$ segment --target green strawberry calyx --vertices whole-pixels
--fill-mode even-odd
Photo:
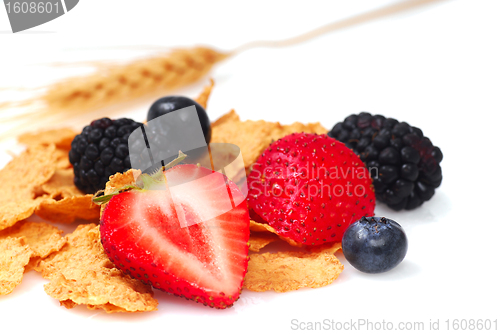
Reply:
[[[122,192],[131,190],[144,191],[150,190],[156,188],[160,185],[166,185],[166,179],[164,171],[173,167],[183,161],[187,156],[187,155],[180,151],[178,157],[173,160],[150,175],[145,173],[140,175],[137,179],[135,185],[126,185],[118,189],[113,192],[108,194],[104,194],[104,190],[100,190],[94,195],[92,200],[95,204],[100,205],[106,204],[110,201],[112,197],[121,193]]]

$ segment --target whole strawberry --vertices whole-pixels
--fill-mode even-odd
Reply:
[[[221,174],[199,166],[186,164],[177,166],[160,173],[164,182],[168,179],[168,188],[157,190],[144,190],[133,186],[125,192],[118,192],[112,196],[106,195],[101,198],[101,204],[109,200],[101,216],[100,228],[102,245],[108,256],[118,268],[133,277],[164,291],[216,308],[225,308],[230,306],[239,298],[248,261],[249,220],[248,211],[243,195],[234,183]],[[144,183],[158,183],[158,178],[153,182],[150,177]]]
[[[361,159],[342,143],[325,135],[296,133],[284,137],[270,145],[252,167],[248,180],[249,184],[248,204],[263,220],[276,230],[278,234],[305,245],[318,245],[329,242],[339,242],[348,226],[362,217],[374,215],[375,197],[369,173]]]

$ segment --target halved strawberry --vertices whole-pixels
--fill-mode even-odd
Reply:
[[[248,262],[249,216],[244,197],[236,185],[221,174],[196,165],[179,165],[163,172],[169,185],[163,190],[131,190],[113,196],[102,213],[100,230],[104,250],[117,267],[132,276],[161,290],[217,308],[225,308],[232,305],[239,297]]]

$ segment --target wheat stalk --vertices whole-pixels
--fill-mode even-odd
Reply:
[[[124,65],[113,66],[105,72],[76,80],[74,79],[52,86],[43,97],[49,107],[66,109],[82,108],[86,109],[100,107],[118,101],[136,98],[160,90],[170,90],[184,86],[199,80],[209,72],[213,65],[224,59],[226,55],[211,49],[202,47],[198,47],[191,49],[178,49],[165,56],[143,59]]]
[[[125,64],[117,64],[102,68],[96,73],[88,76],[69,78],[51,86],[41,95],[26,101],[9,103],[0,106],[0,108],[7,109],[21,106],[29,108],[29,112],[9,115],[7,121],[19,123],[8,131],[1,134],[0,138],[18,134],[19,131],[42,125],[50,119],[65,120],[92,109],[106,107],[114,104],[182,87],[198,81],[206,75],[215,64],[226,58],[227,54],[205,47],[196,47],[187,49],[178,49],[163,55],[141,59]]]

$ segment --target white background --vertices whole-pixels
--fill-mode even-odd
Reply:
[[[409,251],[403,263],[388,273],[376,275],[361,274],[340,257],[346,268],[337,281],[325,288],[307,289],[282,294],[244,292],[232,309],[215,310],[159,292],[154,294],[160,300],[159,311],[146,314],[109,314],[80,307],[67,311],[43,291],[44,280],[35,272],[29,272],[11,295],[0,297],[1,332],[122,332],[189,333],[193,332],[280,333],[292,331],[292,318],[302,322],[330,319],[340,322],[361,319],[377,322],[422,322],[429,330],[429,320],[440,320],[440,331],[446,330],[446,319],[498,319],[498,236],[498,139],[500,103],[499,0],[457,1],[444,1],[404,14],[368,23],[323,36],[307,43],[288,48],[250,50],[217,66],[211,75],[217,82],[207,110],[212,120],[233,108],[245,119],[262,119],[284,123],[320,121],[327,129],[353,112],[367,111],[393,117],[421,128],[444,153],[443,167],[444,181],[431,201],[411,212],[393,212],[380,203],[375,210],[377,215],[390,217],[402,224],[409,236]],[[166,1],[82,0],[72,11],[58,19],[25,32],[12,35],[5,11],[0,7],[0,87],[26,87],[67,75],[69,70],[39,65],[68,60],[121,59],[150,53],[152,48],[132,49],[133,45],[161,47],[207,45],[227,51],[252,40],[287,38],[340,19],[394,2],[390,1],[255,1],[249,2],[211,1]],[[122,111],[140,121],[144,119],[149,105]],[[0,166],[10,159],[5,149],[16,150],[11,141],[2,143]],[[176,92],[195,97],[205,81]],[[81,119],[70,124],[77,129],[85,124]],[[71,232],[75,224],[64,228]]]

